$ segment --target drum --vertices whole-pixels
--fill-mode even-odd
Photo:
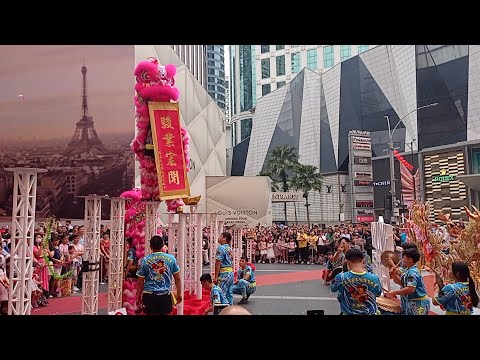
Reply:
[[[376,299],[377,305],[381,315],[400,315],[401,311],[401,307],[399,303],[397,301],[383,297],[377,297]]]

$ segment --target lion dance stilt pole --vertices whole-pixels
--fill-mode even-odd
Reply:
[[[176,65],[169,64],[165,66],[161,65],[157,59],[151,58],[137,64],[134,73],[136,80],[135,90],[136,94],[134,98],[136,110],[136,122],[137,130],[136,135],[131,144],[131,148],[140,166],[141,187],[125,192],[121,196],[129,199],[126,206],[125,229],[126,236],[132,238],[132,246],[135,247],[138,261],[145,255],[145,201],[160,201],[160,189],[162,184],[159,183],[154,147],[154,135],[152,129],[148,102],[176,103],[179,97],[179,92],[175,85],[174,77],[176,73]],[[136,297],[136,279],[125,279],[123,289],[123,304],[126,308],[128,314],[133,314],[138,310],[135,305]],[[183,163],[187,172],[189,169],[188,147],[189,139],[187,130],[181,126],[181,145],[183,149]],[[166,202],[168,211],[173,213],[183,211],[184,204],[182,198],[168,198]]]

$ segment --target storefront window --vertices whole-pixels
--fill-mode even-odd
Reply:
[[[479,174],[480,172],[480,149],[473,149],[472,152],[472,173],[475,174]]]

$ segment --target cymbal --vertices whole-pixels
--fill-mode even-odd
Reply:
[[[389,267],[388,260],[391,259],[392,259],[394,264],[398,264],[400,260],[398,254],[392,251],[384,251],[381,255],[381,262],[384,266]]]

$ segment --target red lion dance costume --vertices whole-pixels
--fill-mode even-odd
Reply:
[[[154,153],[153,142],[148,105],[148,101],[159,102],[176,102],[179,97],[179,92],[175,85],[174,77],[176,73],[176,65],[169,64],[163,67],[154,57],[140,63],[136,67],[134,73],[136,80],[135,88],[136,92],[135,100],[137,133],[131,144],[131,149],[135,154],[140,166],[141,187],[124,193],[120,196],[131,199],[127,203],[125,220],[126,224],[125,236],[133,238],[132,245],[136,250],[136,256],[139,262],[145,254],[145,201],[159,201],[159,186]],[[129,315],[136,313],[136,279],[125,279],[123,289],[123,304]],[[189,171],[188,145],[189,141],[187,130],[181,127],[184,150],[185,163]],[[182,199],[166,200],[168,211],[175,213],[179,207],[184,205]]]

